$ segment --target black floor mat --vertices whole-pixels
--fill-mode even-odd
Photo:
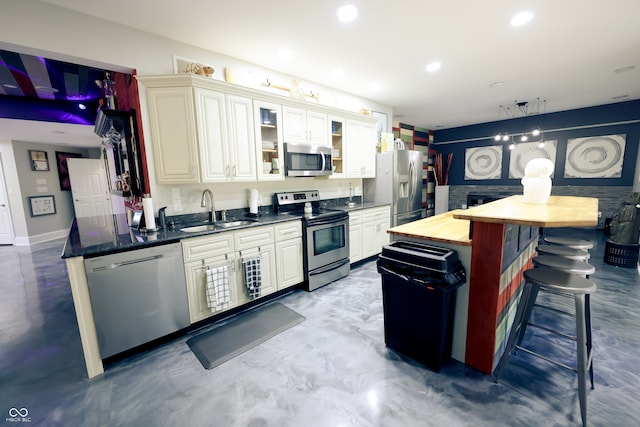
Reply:
[[[280,303],[273,303],[262,307],[257,308],[241,315],[227,323],[217,328],[189,339],[187,343],[195,355],[206,369],[211,369],[260,344],[280,333],[305,320],[304,317]]]

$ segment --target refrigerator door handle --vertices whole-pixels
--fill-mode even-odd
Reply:
[[[417,187],[416,180],[416,170],[415,165],[412,161],[409,166],[409,198],[412,202],[413,201],[415,197]]]

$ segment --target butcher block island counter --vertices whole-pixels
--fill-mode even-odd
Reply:
[[[456,250],[467,274],[467,281],[458,289],[454,322],[452,353],[453,358],[487,374],[492,374],[503,352],[519,299],[525,270],[533,267],[532,260],[535,254],[540,228],[565,227],[592,227],[597,225],[598,215],[598,200],[594,198],[563,196],[551,196],[547,204],[525,204],[522,195],[516,195],[464,210],[456,210],[388,229],[392,241],[409,240]]]

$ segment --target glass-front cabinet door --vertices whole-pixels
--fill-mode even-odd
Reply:
[[[283,139],[281,105],[262,101],[254,100],[254,113],[256,124],[256,143],[257,175],[259,181],[284,180],[284,162]]]
[[[343,159],[344,151],[344,131],[343,133],[345,119],[333,116],[329,116],[332,156],[332,166],[333,172],[330,178],[343,178],[345,172]]]

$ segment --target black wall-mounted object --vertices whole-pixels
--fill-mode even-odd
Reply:
[[[99,109],[94,128],[94,132],[103,139],[103,146],[106,151],[107,173],[115,173],[116,176],[109,176],[108,178],[112,193],[124,196],[136,196],[141,197],[146,191],[142,177],[142,163],[135,115],[133,111],[126,111],[103,109]],[[128,174],[129,179],[125,179]],[[115,183],[120,183],[117,187]]]

